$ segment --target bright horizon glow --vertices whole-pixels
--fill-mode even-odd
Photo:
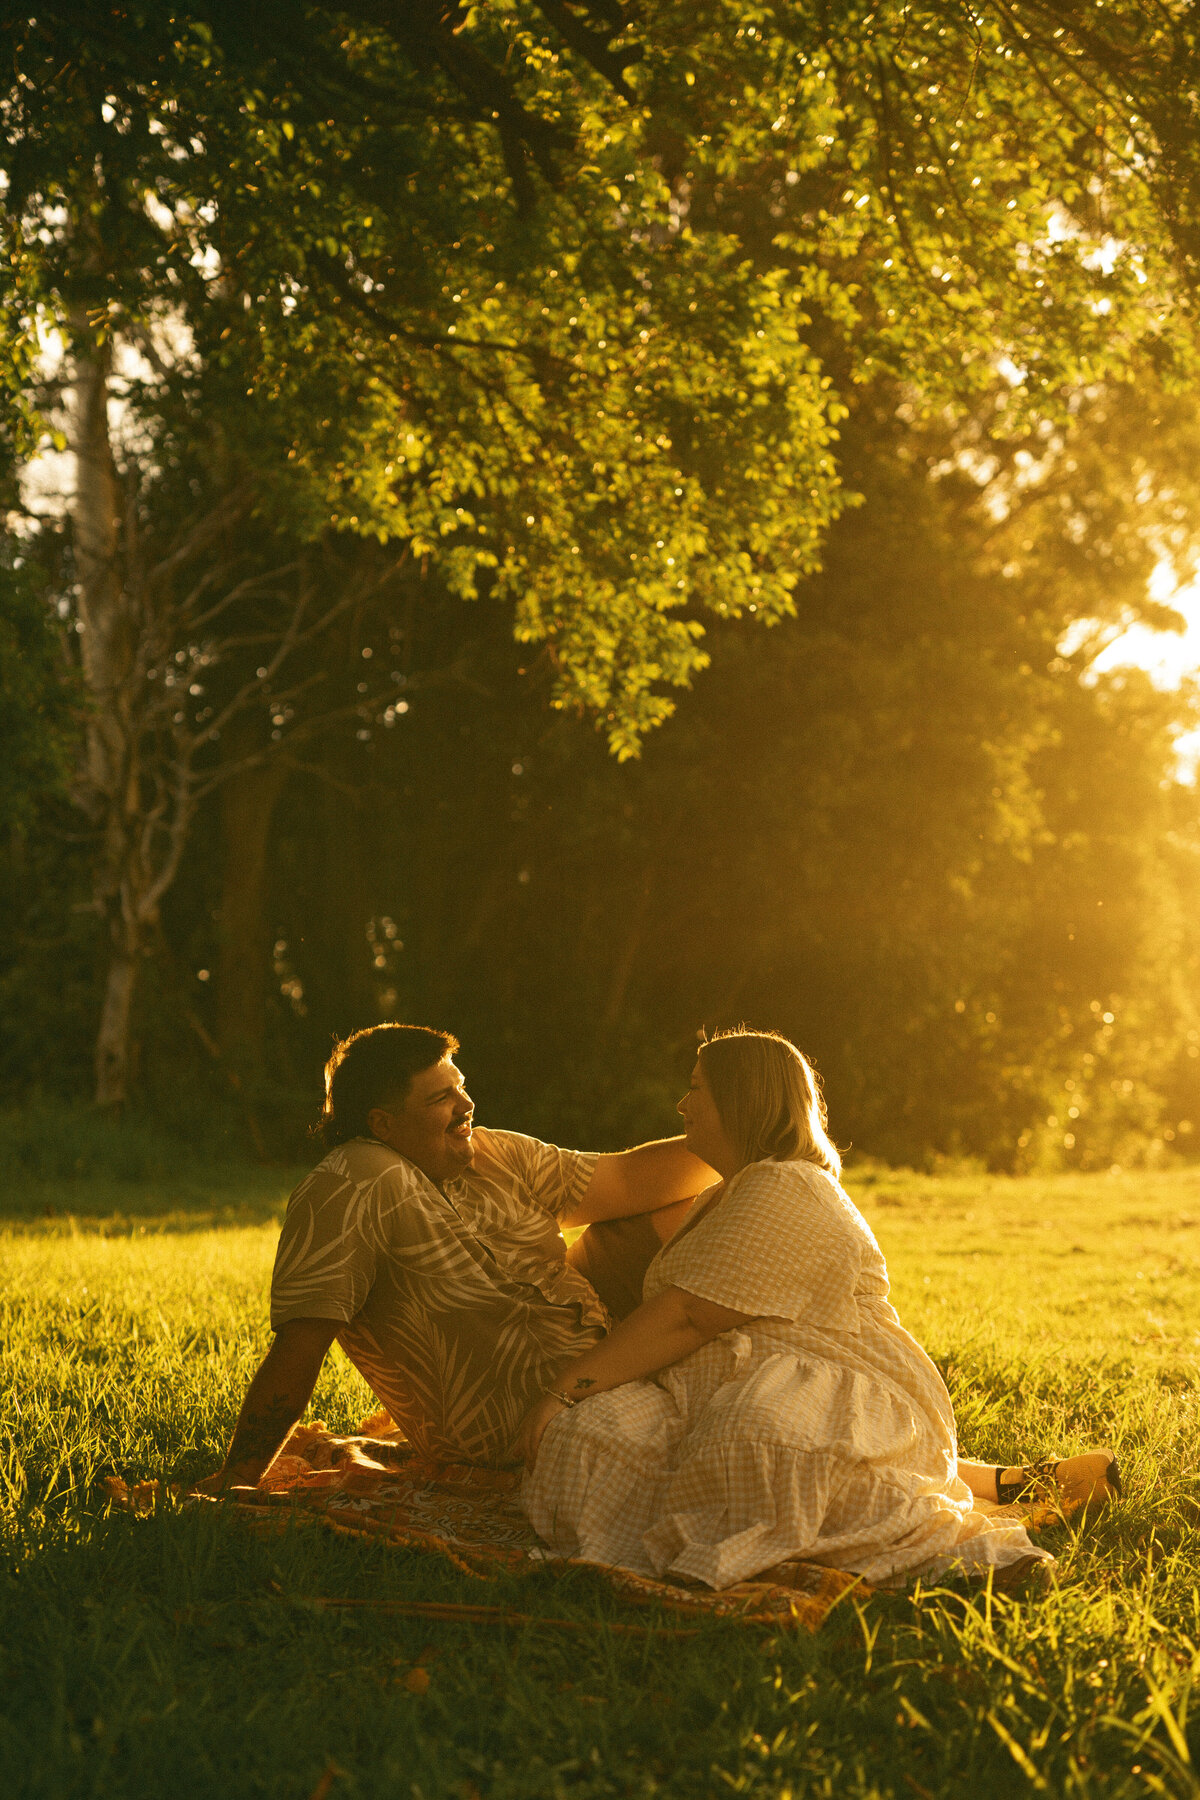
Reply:
[[[1138,623],[1130,626],[1108,645],[1091,666],[1098,674],[1124,667],[1136,667],[1146,671],[1154,685],[1164,690],[1177,689],[1188,677],[1200,677],[1200,578],[1176,590],[1168,565],[1160,563],[1149,583],[1150,598],[1170,606],[1186,620],[1183,632],[1161,631]],[[1180,734],[1176,741],[1179,774],[1185,779],[1195,782],[1200,768],[1200,729]]]

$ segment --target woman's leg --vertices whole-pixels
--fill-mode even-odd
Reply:
[[[957,1464],[957,1476],[966,1484],[974,1496],[994,1504],[998,1502],[997,1480],[998,1472],[996,1465],[986,1465],[959,1458]],[[1009,1470],[1001,1472],[1012,1475],[1013,1471]]]
[[[656,1574],[641,1541],[656,1517],[659,1497],[669,1471],[672,1444],[679,1434],[678,1413],[670,1396],[652,1381],[638,1380],[598,1394],[552,1418],[542,1438],[533,1470],[525,1472],[520,1504],[539,1535],[559,1554],[631,1569],[643,1575]]]
[[[1005,1503],[1021,1498],[1052,1500],[1068,1518],[1082,1508],[1096,1509],[1122,1493],[1118,1466],[1110,1448],[1083,1453],[1067,1459],[1045,1461],[1026,1465],[1001,1467],[958,1459],[957,1472],[974,1496],[992,1504]]]

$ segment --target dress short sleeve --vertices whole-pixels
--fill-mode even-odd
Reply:
[[[684,1227],[665,1247],[646,1277],[646,1296],[672,1285],[753,1317],[776,1317],[848,1332],[860,1329],[855,1292],[869,1236],[866,1226],[836,1183],[815,1165],[799,1162],[760,1162],[732,1177],[723,1196],[693,1228]]]

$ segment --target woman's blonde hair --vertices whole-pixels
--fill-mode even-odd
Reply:
[[[797,1047],[779,1033],[738,1026],[715,1034],[701,1042],[698,1059],[723,1127],[738,1156],[739,1169],[759,1160],[808,1160],[839,1177],[842,1158],[827,1133],[827,1113],[816,1070]]]

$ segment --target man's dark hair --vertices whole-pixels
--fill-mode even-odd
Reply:
[[[409,1093],[414,1076],[459,1050],[459,1042],[452,1034],[423,1027],[389,1023],[365,1028],[336,1043],[324,1069],[325,1101],[314,1131],[328,1149],[369,1132],[368,1115],[375,1107],[401,1105]]]

